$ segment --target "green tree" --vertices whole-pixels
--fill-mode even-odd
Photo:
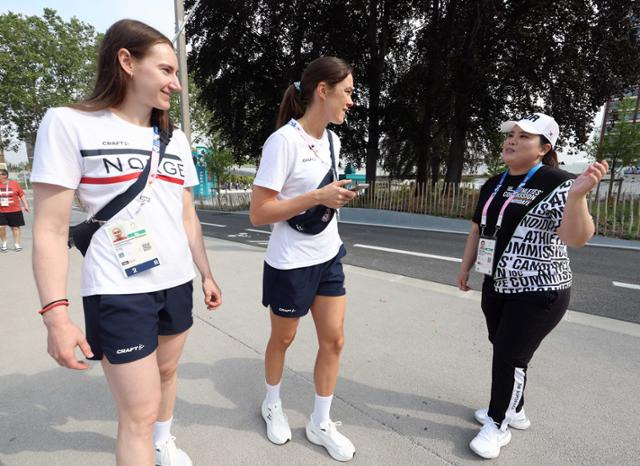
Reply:
[[[205,157],[205,162],[208,172],[214,176],[216,180],[216,190],[220,193],[220,186],[230,181],[232,176],[229,169],[234,164],[235,160],[233,154],[229,149],[220,146],[212,148],[214,149],[208,152]]]
[[[354,64],[356,87],[354,106],[348,114],[348,124],[335,128],[342,139],[342,155],[359,164],[366,159],[368,180],[375,179],[375,170],[379,156],[379,141],[384,131],[381,121],[387,96],[386,90],[399,62],[409,38],[406,23],[410,17],[410,1],[370,0],[332,0],[277,2],[261,0],[202,0],[187,29],[192,47],[189,59],[195,80],[202,90],[202,102],[213,110],[212,125],[239,162],[246,157],[257,160],[264,141],[275,128],[275,121],[281,97],[287,86],[298,79],[307,63],[321,55],[337,55]]]
[[[607,198],[610,201],[617,169],[631,165],[637,165],[640,160],[640,123],[636,121],[636,99],[635,98],[624,98],[615,103],[615,108],[613,112],[613,120],[611,126],[605,134],[602,141],[595,139],[595,151],[592,151],[598,161],[604,158],[609,159],[610,165],[610,180]],[[618,189],[618,199],[622,190]]]
[[[214,135],[211,124],[212,114],[211,110],[206,106],[202,104],[200,88],[194,82],[191,76],[189,76],[189,102],[192,132],[192,145],[209,145],[214,139]],[[173,93],[171,99],[170,116],[175,125],[181,121],[181,112],[178,93]]]
[[[26,143],[28,159],[32,160],[37,128],[47,109],[81,99],[87,94],[92,85],[95,68],[97,36],[93,27],[72,17],[67,23],[51,9],[44,9],[43,16],[25,16],[11,12],[0,15],[0,126],[2,130],[13,129],[15,138]]]
[[[237,158],[258,158],[263,142],[272,131],[282,91],[298,78],[307,63],[321,54],[336,54],[355,64],[355,104],[348,116],[348,124],[336,128],[343,142],[344,155],[355,163],[367,162],[367,178],[372,181],[377,166],[383,166],[394,176],[415,177],[419,183],[444,175],[448,183],[458,184],[464,167],[477,163],[477,148],[490,148],[499,121],[534,111],[545,111],[558,119],[565,140],[572,138],[584,144],[593,115],[602,103],[625,88],[640,81],[639,3],[613,0],[525,0],[514,2],[503,0],[333,0],[274,2],[263,0],[202,0],[187,31],[191,42],[190,66],[202,91],[202,103],[213,110],[212,127]]]

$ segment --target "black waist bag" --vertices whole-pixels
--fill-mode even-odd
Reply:
[[[289,219],[286,221],[290,226],[300,232],[306,234],[314,235],[323,231],[328,225],[334,217],[336,210],[332,208],[322,205],[316,205],[303,213]],[[324,177],[316,189],[321,188],[331,183],[336,179],[335,166],[335,160],[332,136],[330,131],[327,131],[330,147],[330,151],[332,167]]]
[[[79,224],[75,225],[69,227],[68,248],[76,247],[84,257],[85,256],[94,234],[104,223],[108,221],[116,214],[130,203],[143,189],[147,181],[150,169],[150,164],[151,156],[149,159],[143,171],[134,183],[125,191],[114,198],[97,213],[89,219]],[[163,131],[160,134],[160,150],[159,159],[162,160],[167,146],[172,136],[172,127],[167,132]]]

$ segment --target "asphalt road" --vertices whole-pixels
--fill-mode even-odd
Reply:
[[[463,253],[466,236],[458,234],[341,223],[340,233],[348,251],[345,263],[370,269],[388,272],[450,285],[455,285],[460,259]],[[640,324],[640,289],[615,286],[614,282],[625,284],[640,285],[640,251],[611,248],[589,247],[570,249],[570,256],[574,277],[570,309],[582,312]],[[269,227],[253,228],[245,214],[204,211],[198,211],[205,235],[265,247],[269,237]],[[482,276],[473,272],[470,284],[472,288],[479,290]]]

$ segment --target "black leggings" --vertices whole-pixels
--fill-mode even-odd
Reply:
[[[493,346],[491,397],[488,414],[500,428],[504,430],[515,413],[520,411],[524,404],[524,393],[527,366],[541,342],[561,320],[567,309],[570,298],[570,289],[542,291],[508,294],[494,292],[493,279],[486,276],[483,285],[481,306],[486,318],[489,339]]]

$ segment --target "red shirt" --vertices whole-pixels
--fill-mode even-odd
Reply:
[[[16,212],[21,211],[21,207],[19,199],[25,194],[19,184],[14,180],[8,180],[8,192],[7,189],[7,184],[0,184],[0,213]],[[8,200],[8,206],[5,205],[7,198]]]

